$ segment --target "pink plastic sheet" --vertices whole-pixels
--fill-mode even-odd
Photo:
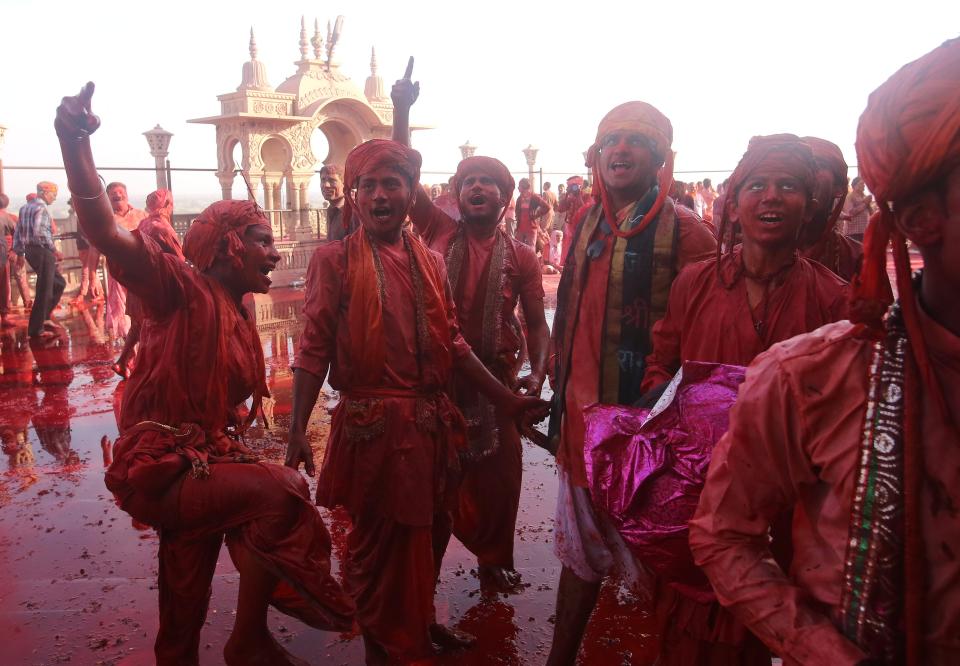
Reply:
[[[653,410],[613,405],[593,404],[585,410],[586,431],[585,452],[586,471],[595,508],[608,514],[631,550],[640,561],[686,595],[703,602],[713,601],[713,593],[705,577],[694,564],[688,543],[688,523],[696,510],[714,446],[728,428],[729,413],[745,374],[744,367],[687,361]]]

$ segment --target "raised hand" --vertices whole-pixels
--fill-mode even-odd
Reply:
[[[87,137],[98,129],[100,125],[100,118],[93,114],[91,108],[92,97],[95,87],[94,82],[87,82],[78,95],[63,97],[56,114],[55,129],[60,139],[77,140]]]
[[[419,82],[413,82],[411,80],[414,62],[414,57],[410,56],[403,78],[395,82],[391,90],[391,96],[395,109],[408,110],[417,101],[419,94]]]

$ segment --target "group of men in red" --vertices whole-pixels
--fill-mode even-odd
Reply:
[[[85,230],[118,267],[118,278],[150,302],[144,347],[124,403],[120,451],[107,480],[126,511],[161,528],[161,629],[156,654],[163,663],[194,663],[208,574],[224,534],[242,574],[237,626],[224,654],[229,663],[298,663],[269,638],[263,618],[268,601],[320,628],[335,629],[356,618],[370,663],[418,663],[442,649],[468,648],[473,637],[436,623],[432,595],[451,532],[478,557],[482,585],[508,590],[520,581],[511,559],[521,477],[521,434],[539,441],[557,455],[559,483],[554,546],[562,567],[549,665],[573,664],[603,579],[613,574],[644,590],[659,624],[661,664],[769,664],[774,653],[790,664],[948,664],[960,659],[960,616],[954,584],[960,574],[957,502],[960,384],[960,131],[960,40],[952,40],[897,72],[870,97],[856,136],[859,169],[880,205],[861,248],[841,237],[836,227],[846,191],[846,165],[838,148],[822,139],[784,134],[753,137],[725,190],[716,232],[671,198],[673,126],[661,112],[642,101],[618,105],[602,119],[587,156],[594,198],[575,213],[551,338],[545,321],[538,261],[529,246],[506,235],[500,225],[515,184],[504,164],[490,157],[465,158],[452,181],[461,219],[456,220],[419,193],[420,155],[409,147],[409,109],[420,94],[409,67],[394,89],[394,140],[370,140],[350,152],[341,177],[343,239],[320,247],[310,262],[304,311],[306,321],[294,365],[294,400],[286,464],[316,474],[306,427],[325,377],[340,393],[317,489],[318,504],[344,507],[351,518],[341,588],[329,577],[329,539],[304,506],[305,486],[289,471],[258,462],[236,438],[265,395],[262,356],[238,305],[243,292],[264,290],[276,258],[268,228],[256,209],[215,204],[193,224],[184,245],[188,268],[142,235],[107,229],[108,208],[99,193],[77,210]],[[584,459],[584,409],[592,404],[652,404],[687,360],[749,367],[726,433],[715,448],[690,531],[691,553],[712,584],[716,600],[705,604],[637,560],[590,493]],[[58,127],[72,189],[92,193],[98,186],[88,150],[91,87],[60,106]],[[184,373],[196,345],[172,345],[170,336],[197,335],[207,346],[200,385]],[[549,410],[538,397],[548,374],[554,394],[547,437],[532,428]],[[923,273],[911,279],[908,240],[923,257]],[[897,269],[897,299],[885,275],[889,248]],[[246,418],[232,408],[252,393],[255,407]],[[518,379],[523,339],[532,371]],[[173,404],[162,395],[178,389],[185,400]],[[311,575],[298,554],[316,564]]]

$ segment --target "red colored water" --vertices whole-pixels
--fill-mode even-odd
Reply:
[[[109,369],[120,349],[103,335],[102,312],[94,308],[62,314],[66,334],[47,345],[29,344],[25,335],[25,313],[13,312],[18,328],[4,331],[0,343],[0,429],[4,455],[0,461],[0,661],[5,664],[150,664],[157,621],[156,575],[157,537],[152,529],[141,529],[117,508],[101,480],[106,458],[100,439],[116,437],[114,404],[119,378]],[[438,618],[479,636],[475,649],[441,658],[441,664],[543,664],[549,649],[559,564],[552,552],[552,531],[557,482],[553,458],[528,443],[524,451],[524,481],[516,540],[516,564],[528,587],[518,594],[487,600],[480,598],[475,559],[455,540],[450,543],[436,597]],[[269,385],[277,401],[272,430],[254,429],[248,442],[267,459],[282,463],[291,400],[290,358],[299,330],[296,318],[303,292],[279,290],[253,305],[263,337]],[[587,635],[581,661],[590,664],[650,664],[656,641],[649,616],[611,588],[605,589]],[[271,610],[270,627],[291,652],[314,663],[362,664],[360,638],[316,631]],[[201,644],[201,664],[217,664],[233,623],[238,577],[224,548],[218,567],[208,617]],[[328,388],[315,411],[309,432],[322,450],[334,396]],[[335,561],[341,556],[346,523],[343,515],[323,513],[333,538]],[[544,279],[549,292],[556,289],[556,276]]]

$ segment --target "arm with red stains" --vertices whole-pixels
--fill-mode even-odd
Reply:
[[[94,163],[89,137],[100,127],[100,119],[92,113],[91,104],[94,87],[93,82],[88,82],[77,96],[63,97],[58,108],[54,125],[61,147],[69,190],[73,196],[74,206],[82,232],[93,246],[133,278],[144,278],[150,264],[142,258],[145,252],[142,244],[128,231],[119,227],[115,221],[113,211]]]
[[[305,327],[301,335],[294,363],[293,403],[285,464],[296,470],[302,461],[306,472],[311,477],[315,475],[313,452],[306,436],[307,427],[335,351],[335,340],[343,273],[339,262],[344,252],[342,243],[318,247],[311,259],[307,275],[304,308]]]

